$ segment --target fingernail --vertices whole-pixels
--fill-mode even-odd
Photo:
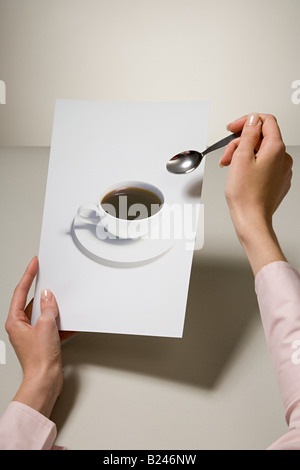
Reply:
[[[256,126],[258,124],[259,120],[259,114],[257,113],[250,113],[247,118],[246,125],[251,126]]]
[[[47,289],[44,289],[41,293],[41,300],[44,302],[50,302],[52,300],[53,296],[51,290]]]
[[[229,122],[226,126],[226,128],[229,132],[230,130],[231,122],[230,124]]]
[[[222,157],[219,162],[219,167],[222,168],[225,166],[221,163],[222,161]]]

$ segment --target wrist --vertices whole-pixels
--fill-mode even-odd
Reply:
[[[242,246],[252,242],[254,238],[258,237],[261,238],[262,236],[274,239],[276,238],[272,223],[272,219],[269,220],[268,218],[256,213],[254,214],[248,214],[240,213],[242,214],[232,216],[232,213],[231,215],[236,233],[239,240]]]
[[[62,385],[62,378],[59,373],[52,372],[47,374],[39,372],[35,374],[25,374],[21,385],[13,400],[23,403],[49,418],[51,414],[56,401],[61,391]]]
[[[252,217],[248,214],[247,218],[243,215],[233,218],[235,229],[239,240],[247,256],[254,274],[255,276],[262,267],[272,262],[279,261],[287,261],[282,251],[272,225],[272,220],[256,213]]]

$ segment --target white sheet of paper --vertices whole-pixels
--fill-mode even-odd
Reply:
[[[106,262],[94,257],[79,244],[74,232],[73,222],[79,206],[86,203],[96,203],[105,188],[129,180],[149,182],[160,188],[169,204],[186,204],[199,205],[200,201],[204,164],[188,175],[172,175],[166,169],[166,163],[170,157],[187,149],[205,149],[208,127],[209,105],[208,101],[190,102],[120,102],[57,100],[55,114],[39,254],[39,272],[33,309],[33,325],[40,314],[39,298],[42,289],[48,288],[52,290],[59,304],[61,330],[86,331],[176,337],[182,337],[193,253],[190,242],[188,250],[185,239],[177,240],[171,248],[160,256],[141,263],[130,265]],[[128,253],[137,259],[150,248],[144,241],[139,240],[140,245],[124,246]],[[93,243],[98,241],[95,236]]]

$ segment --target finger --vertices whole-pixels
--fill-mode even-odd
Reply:
[[[259,141],[261,136],[262,122],[258,113],[250,113],[247,117],[240,139],[239,148],[240,153],[246,157],[252,159],[255,157],[255,149]]]
[[[271,115],[262,114],[260,115],[262,122],[262,133],[263,137],[262,144],[260,148],[261,152],[266,152],[269,148],[272,155],[277,156],[277,153],[285,153],[285,146],[283,142],[281,133],[275,116]]]
[[[27,300],[28,293],[38,270],[38,261],[37,257],[34,257],[29,264],[27,268],[20,281],[15,289],[12,299],[8,316],[8,318],[13,320],[20,319],[24,320],[27,318],[24,312]]]
[[[235,151],[238,147],[240,142],[240,138],[238,138],[231,142],[227,145],[221,158],[219,162],[219,166],[222,168],[230,165]],[[261,138],[260,138],[254,150],[254,154],[255,154],[259,151],[262,140]]]
[[[240,140],[240,138],[237,138],[229,143],[226,147],[220,160],[219,165],[221,168],[226,166],[230,165],[233,155],[239,144]]]
[[[228,130],[234,133],[236,133],[241,132],[245,124],[247,119],[247,115],[246,115],[244,116],[243,116],[230,123],[226,126]]]
[[[41,293],[40,305],[41,309],[41,316],[44,317],[48,316],[51,317],[57,318],[59,313],[58,306],[55,297],[51,291],[50,289],[43,289]]]
[[[262,132],[264,137],[271,137],[275,139],[279,139],[282,140],[282,136],[281,133],[276,117],[272,115],[268,114],[260,114],[260,118],[261,118],[263,124],[262,128]]]
[[[275,116],[268,114],[261,113],[259,115],[262,122],[262,134],[265,140],[264,145],[275,142],[282,141],[282,136]],[[245,124],[247,119],[247,115],[245,115],[232,122],[227,125],[227,129],[232,132],[236,133],[240,132],[243,128]]]
[[[289,167],[291,171],[292,170],[293,164],[293,159],[291,155],[287,153],[285,153],[285,159],[288,169]]]
[[[44,289],[41,293],[40,302],[41,314],[36,323],[35,327],[41,335],[46,334],[49,338],[49,334],[52,338],[56,338],[55,341],[59,340],[57,320],[58,314],[58,308],[55,297],[52,292],[48,289]]]

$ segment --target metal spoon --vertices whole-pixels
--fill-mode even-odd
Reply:
[[[191,150],[185,151],[178,154],[173,157],[167,162],[166,167],[169,172],[176,174],[186,174],[191,172],[197,168],[206,154],[225,146],[230,142],[236,138],[240,137],[240,134],[231,134],[208,148],[202,152]]]

